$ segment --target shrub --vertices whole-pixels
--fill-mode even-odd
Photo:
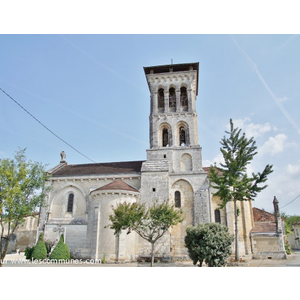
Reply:
[[[42,232],[39,236],[39,238],[36,245],[33,250],[31,257],[31,259],[36,260],[42,260],[47,258],[47,251],[45,243],[43,239],[43,235]]]
[[[50,255],[50,260],[58,260],[56,261],[63,260],[69,260],[70,258],[70,254],[69,250],[67,246],[68,245],[64,243],[64,238],[62,234],[58,243],[55,247]]]
[[[291,247],[289,243],[285,238],[284,236],[284,242],[286,254],[289,255],[293,252],[292,251]]]
[[[25,248],[24,255],[25,253],[25,258],[31,260],[33,251],[34,250],[34,246],[30,247],[29,246]]]
[[[196,265],[199,260],[199,267],[201,267],[204,261],[209,267],[218,267],[225,266],[227,258],[231,255],[231,245],[234,239],[234,237],[228,233],[228,228],[224,226],[217,223],[207,223],[205,224],[199,224],[196,226],[191,226],[186,229],[187,234],[185,238],[185,245],[188,249],[189,256],[193,260],[193,264]]]

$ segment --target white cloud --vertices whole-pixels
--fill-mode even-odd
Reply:
[[[286,173],[289,175],[293,176],[300,175],[300,163],[299,163],[295,165],[289,164],[288,165],[286,169]]]
[[[208,160],[204,160],[203,162],[203,166],[207,167],[215,164],[216,162],[217,167],[220,163],[224,163],[224,159],[222,153],[219,153],[212,161]]]
[[[287,135],[283,134],[279,134],[274,137],[269,137],[269,139],[258,149],[259,154],[269,154],[274,155],[283,151],[286,145]]]
[[[261,124],[247,123],[251,121],[251,119],[249,118],[246,118],[242,119],[237,119],[233,120],[234,126],[235,127],[237,127],[243,130],[248,138],[254,137],[256,138],[272,130],[272,127],[269,123]]]

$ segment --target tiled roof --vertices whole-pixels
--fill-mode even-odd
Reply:
[[[268,212],[261,209],[260,209],[253,207],[253,214],[254,226],[251,230],[251,233],[273,233],[277,231],[276,224],[276,219],[274,215],[274,214]]]
[[[275,222],[275,216],[273,214],[263,210],[253,207],[253,214],[254,222]]]
[[[116,180],[112,182],[95,190],[90,193],[93,193],[94,191],[107,190],[125,190],[130,191],[139,192],[139,191],[126,183],[124,181],[120,180]]]
[[[67,164],[63,167],[53,171],[51,174],[53,177],[60,176],[70,176],[93,175],[111,174],[136,173],[140,173],[142,164],[145,161],[128,161],[124,162],[119,162],[103,163],[85,164],[67,165]]]
[[[276,232],[276,222],[254,222],[254,226],[251,230],[251,233],[265,233]]]

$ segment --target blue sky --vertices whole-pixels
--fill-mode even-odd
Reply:
[[[203,165],[208,166],[212,163],[221,161],[219,143],[228,127],[230,117],[236,125],[243,129],[249,137],[254,136],[259,152],[250,167],[250,171],[261,172],[266,164],[274,164],[274,172],[269,176],[268,187],[257,198],[252,205],[272,212],[272,197],[277,196],[283,211],[289,214],[300,214],[300,197],[288,204],[300,194],[300,138],[300,123],[299,119],[300,103],[300,37],[296,35],[271,35],[183,34],[159,35],[155,34],[73,35],[0,35],[0,87],[57,135],[93,161],[100,162],[144,160],[149,146],[149,130],[150,96],[144,73],[143,67],[174,63],[200,62],[199,89],[197,100],[199,142],[203,149]],[[0,91],[0,158],[11,157],[18,148],[27,148],[27,157],[52,167],[59,163],[61,150],[66,151],[68,164],[88,163],[92,162],[55,137]]]

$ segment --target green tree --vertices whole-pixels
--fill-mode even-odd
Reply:
[[[292,225],[298,222],[300,222],[300,216],[296,215],[287,215],[286,213],[282,212],[281,215],[282,219],[283,217],[285,222],[285,226],[286,234],[288,235],[290,234],[292,229]]]
[[[63,260],[68,261],[70,258],[70,253],[67,245],[64,241],[64,237],[62,234],[59,241],[57,244],[50,255],[49,259],[52,260],[58,260],[56,261]]]
[[[234,239],[233,235],[229,235],[228,228],[220,224],[216,223],[200,223],[195,226],[191,226],[186,229],[187,234],[185,238],[185,244],[188,249],[189,256],[193,261],[194,266],[198,261],[201,268],[204,261],[209,267],[218,267],[225,266],[227,258],[231,255],[231,245]]]
[[[127,230],[127,235],[133,231],[137,233],[141,237],[150,243],[151,243],[151,267],[154,267],[154,250],[155,244],[159,238],[161,238],[169,228],[183,221],[183,213],[181,209],[175,209],[175,207],[165,202],[160,204],[156,202],[152,205],[148,207],[143,203],[132,203],[132,204],[124,202],[125,203],[119,203],[116,207],[112,207],[113,213],[109,217],[111,224],[105,227],[115,230],[114,234],[120,234],[122,230]]]
[[[255,142],[253,137],[249,139],[246,138],[245,133],[241,134],[241,129],[235,128],[231,118],[230,121],[230,131],[224,131],[229,135],[228,137],[224,136],[219,144],[223,145],[220,149],[225,162],[220,164],[221,167],[211,167],[208,175],[211,185],[216,191],[214,195],[219,196],[222,202],[220,208],[224,207],[228,202],[233,201],[234,205],[235,219],[235,259],[239,262],[238,239],[238,216],[237,201],[247,201],[254,200],[258,193],[267,187],[267,185],[260,185],[267,181],[267,176],[273,172],[272,165],[267,165],[264,169],[262,173],[252,173],[252,176],[248,176],[247,171],[247,167],[252,161],[257,152],[256,142]]]
[[[16,152],[13,159],[0,159],[0,229],[1,241],[5,241],[0,243],[0,266],[2,266],[2,262],[7,252],[9,242],[10,238],[17,228],[25,221],[25,217],[29,216],[33,216],[39,207],[44,204],[44,200],[48,189],[44,188],[45,181],[48,179],[44,166],[37,162],[27,161],[25,154],[25,149]]]
[[[33,250],[31,257],[32,260],[43,260],[47,258],[47,251],[45,243],[43,239],[43,234],[41,233],[38,240],[36,245]]]

